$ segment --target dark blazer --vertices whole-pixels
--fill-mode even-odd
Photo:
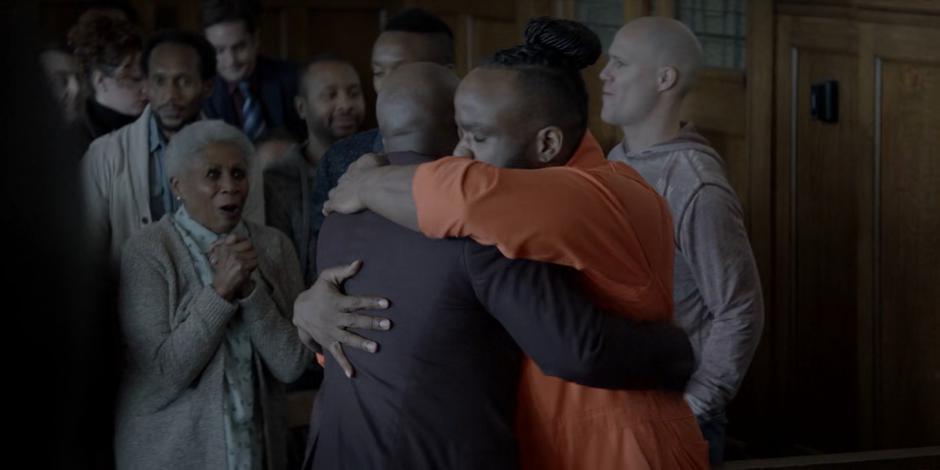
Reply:
[[[306,133],[305,126],[297,114],[294,105],[294,99],[297,94],[297,80],[298,70],[296,66],[289,62],[258,56],[253,76],[249,79],[260,87],[260,100],[267,129],[285,128],[302,141]],[[212,96],[205,102],[203,110],[207,117],[213,119],[221,119],[238,128],[243,127],[230,95],[227,84],[219,75],[214,79]]]
[[[316,469],[509,469],[518,466],[512,424],[522,351],[530,355],[545,373],[592,386],[615,388],[637,387],[640,382],[653,383],[676,363],[684,362],[683,379],[672,385],[680,390],[691,371],[691,347],[681,330],[670,325],[656,326],[662,334],[644,334],[632,321],[598,312],[578,291],[573,269],[530,261],[505,259],[494,247],[484,247],[468,239],[431,240],[367,211],[352,215],[328,216],[319,235],[318,269],[363,259],[362,271],[343,285],[348,294],[382,295],[390,299],[390,309],[379,313],[391,319],[394,327],[388,332],[358,332],[379,342],[379,352],[373,355],[346,347],[345,351],[357,372],[351,380],[329,358],[311,422],[311,444],[306,466]],[[421,162],[417,154],[390,154],[393,164]],[[637,347],[651,349],[639,353]]]

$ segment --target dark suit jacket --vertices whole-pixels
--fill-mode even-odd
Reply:
[[[508,469],[517,467],[512,424],[522,348],[546,373],[588,385],[613,388],[632,386],[631,363],[645,360],[650,370],[663,366],[658,356],[637,352],[632,348],[645,343],[632,321],[599,313],[578,291],[573,270],[553,265],[505,258],[494,248],[480,245],[468,239],[431,240],[369,212],[328,216],[320,233],[317,258],[320,269],[361,259],[364,263],[361,271],[344,285],[348,294],[387,296],[392,306],[378,313],[394,322],[388,332],[357,332],[378,341],[381,349],[374,355],[349,348],[345,350],[357,373],[349,380],[330,358],[311,422],[311,445],[307,465],[315,469]],[[688,365],[685,378],[691,371],[691,347],[680,329],[672,327]],[[417,154],[390,154],[393,163],[416,163]]]
[[[307,130],[296,112],[293,101],[297,93],[297,80],[298,70],[296,66],[289,62],[259,56],[251,80],[256,81],[260,87],[259,97],[267,129],[284,128],[294,134],[299,141],[303,140]],[[220,119],[240,129],[242,126],[230,95],[227,84],[220,76],[216,76],[213,85],[213,93],[204,105],[204,112],[209,119]]]

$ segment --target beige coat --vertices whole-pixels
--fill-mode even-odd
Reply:
[[[93,253],[102,255],[107,251],[111,267],[116,271],[119,264],[121,249],[125,241],[145,227],[157,221],[151,220],[150,199],[150,158],[148,134],[151,111],[149,105],[136,121],[113,132],[100,137],[93,141],[83,159],[81,166],[83,193],[86,220],[85,227],[88,231]],[[263,188],[261,184],[260,171],[252,171],[251,187],[245,209],[244,218],[263,225],[264,219]]]

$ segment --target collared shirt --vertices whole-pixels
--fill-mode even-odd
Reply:
[[[236,114],[238,118],[238,122],[243,126],[244,120],[243,107],[246,100],[246,97],[240,86],[242,82],[247,82],[249,91],[259,105],[263,105],[260,99],[260,80],[257,73],[253,72],[251,76],[238,82],[225,82],[227,91],[229,95]]]
[[[168,143],[159,128],[156,117],[152,113],[149,125],[148,135],[150,158],[149,186],[150,190],[150,199],[151,219],[157,222],[164,214],[175,212],[179,206],[177,201],[173,196],[170,186],[169,178],[166,173],[165,156],[166,147]]]
[[[508,258],[523,258],[571,266],[581,271],[582,287],[597,307],[645,321],[672,321],[673,230],[668,205],[637,172],[625,164],[605,161],[602,149],[588,132],[566,166],[535,170],[500,169],[472,159],[449,157],[419,166],[412,183],[420,231],[433,238],[469,236],[482,244],[495,245]],[[606,390],[586,387],[544,375],[530,359],[524,363],[516,414],[521,469],[612,468],[708,468],[708,453],[697,423],[680,393],[658,391]]]

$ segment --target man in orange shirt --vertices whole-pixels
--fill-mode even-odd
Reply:
[[[597,60],[600,53],[599,40],[582,25],[561,20],[535,19],[526,28],[526,45],[498,52],[492,63],[472,71],[461,84],[456,97],[457,121],[461,131],[461,148],[475,158],[447,158],[418,166],[390,166],[371,168],[380,160],[373,157],[351,166],[324,209],[349,214],[366,208],[433,238],[469,236],[481,244],[496,245],[506,257],[540,260],[573,267],[581,272],[582,286],[596,305],[641,320],[667,322],[672,320],[673,238],[668,206],[640,176],[627,165],[606,162],[597,141],[587,132],[587,93],[578,71]],[[707,468],[707,451],[693,415],[679,393],[656,391],[611,391],[586,387],[545,376],[530,361],[524,368],[519,394],[517,430],[522,468],[594,469],[635,468]],[[546,168],[539,171],[512,168]]]

